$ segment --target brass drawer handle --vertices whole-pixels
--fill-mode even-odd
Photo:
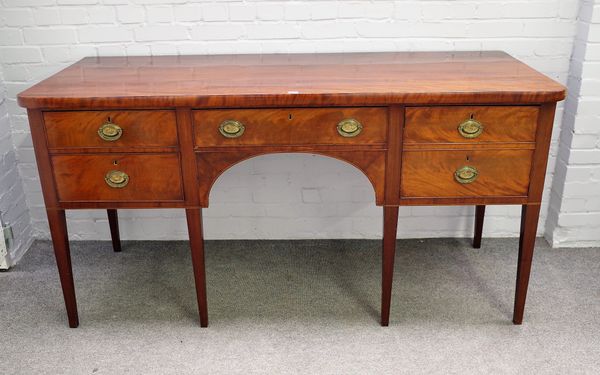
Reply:
[[[122,188],[128,185],[129,180],[129,176],[124,172],[116,170],[112,170],[107,172],[104,178],[106,183],[113,188]]]
[[[474,182],[477,178],[479,173],[477,169],[475,167],[467,166],[463,166],[455,171],[454,176],[455,180],[460,183],[463,184],[468,184]]]
[[[348,118],[341,121],[337,124],[337,130],[340,135],[344,137],[354,137],[360,134],[363,128],[362,124],[357,120],[352,118]]]
[[[121,127],[109,121],[100,126],[98,130],[98,134],[103,140],[108,141],[115,141],[121,138],[123,131]]]
[[[235,138],[239,137],[244,133],[245,127],[241,122],[234,120],[226,120],[221,123],[219,127],[219,131],[224,137],[229,138]]]
[[[482,124],[474,119],[470,118],[463,122],[458,126],[458,131],[463,138],[472,139],[477,137],[482,133],[484,128]]]

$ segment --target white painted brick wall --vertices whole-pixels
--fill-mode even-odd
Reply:
[[[294,1],[90,0],[0,0],[0,63],[4,69],[14,142],[36,236],[49,237],[24,110],[16,105],[15,96],[18,91],[48,76],[83,56],[242,53],[450,50],[504,50],[558,81],[566,83],[576,26],[579,0],[407,1]],[[216,184],[205,217],[207,238],[378,238],[381,234],[381,208],[374,206],[373,192],[366,178],[350,166],[327,158],[304,155],[279,155],[253,159],[232,168]],[[399,237],[444,236],[468,236],[472,231],[472,207],[403,207],[401,211]],[[182,210],[122,212],[122,237],[126,239],[186,239],[186,227]],[[70,236],[77,239],[105,239],[109,236],[104,211],[70,211]],[[515,236],[518,232],[519,207],[490,207],[484,231],[485,236]],[[543,230],[556,155],[562,107],[560,103],[552,148],[540,234]]]
[[[4,222],[10,224],[12,227],[15,239],[12,245],[8,250],[8,255],[7,264],[4,264],[4,260],[0,260],[2,267],[10,266],[13,262],[19,259],[28,248],[33,240],[33,234],[31,221],[27,207],[25,195],[17,167],[17,163],[16,156],[6,103],[6,92],[3,80],[2,70],[0,68],[0,210]]]
[[[553,185],[546,235],[553,246],[600,246],[600,57],[600,1],[585,0],[581,4],[578,23],[568,82],[569,96],[566,101],[555,173],[556,177]]]

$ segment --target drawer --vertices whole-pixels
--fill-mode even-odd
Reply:
[[[466,143],[489,142],[534,142],[537,124],[538,106],[434,106],[432,107],[406,107],[405,117],[404,143]]]
[[[387,108],[369,107],[359,108],[300,108],[278,109],[244,109],[222,110],[197,110],[193,112],[195,145],[201,147],[219,146],[262,145],[285,145],[322,144],[326,145],[361,144],[382,144],[386,143],[387,121]]]
[[[532,160],[533,150],[506,150],[466,151],[461,150],[443,151],[407,151],[403,153],[402,164],[401,191],[402,197],[469,197],[492,196],[528,196],[529,178]]]
[[[70,201],[182,201],[184,197],[182,187],[179,155],[175,153],[134,155],[130,154],[76,155],[56,155],[51,157],[59,201],[63,202]]]
[[[87,111],[65,112],[44,112],[44,118],[49,148],[90,148],[113,147],[177,147],[178,141],[175,113],[172,111],[149,110],[145,111]]]

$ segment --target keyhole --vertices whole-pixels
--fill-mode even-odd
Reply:
[[[107,118],[107,122],[111,123],[109,122],[111,122],[111,118],[109,115]]]
[[[288,119],[291,120],[292,120],[292,116],[291,112],[288,116]]]
[[[466,161],[470,161],[470,157],[468,154],[466,157]]]
[[[470,117],[471,120],[474,119],[474,114],[472,113],[471,112]]]
[[[118,163],[118,160],[114,160],[113,163],[113,165],[118,165],[119,161]]]

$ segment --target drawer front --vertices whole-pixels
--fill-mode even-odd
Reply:
[[[175,112],[158,110],[156,111],[88,111],[66,112],[44,112],[44,118],[49,148],[75,148],[128,147],[177,147],[178,141]]]
[[[403,153],[401,188],[401,197],[471,197],[494,196],[528,196],[529,178],[532,160],[533,150],[513,150],[464,151],[460,150],[444,151],[408,151]]]
[[[443,106],[439,107],[406,107],[404,137],[404,143],[467,143],[490,142],[534,142],[538,115],[538,107],[534,106]]]
[[[364,107],[362,108],[313,108],[261,109],[207,110],[198,110],[194,112],[195,145],[200,147],[221,146],[283,145],[324,144],[338,145],[349,144],[382,144],[386,143],[387,119],[387,108]]]
[[[56,155],[51,157],[52,161],[55,181],[60,202],[73,201],[182,201],[184,197],[182,187],[179,156],[175,153],[136,155],[127,154],[80,155]]]

